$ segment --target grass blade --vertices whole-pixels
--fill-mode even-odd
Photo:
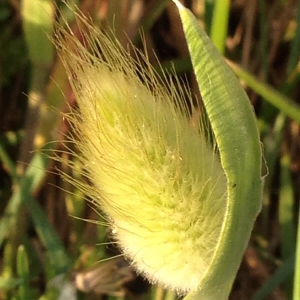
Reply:
[[[10,199],[8,204],[0,221],[0,246],[3,242],[3,240],[10,231],[10,230],[16,223],[21,206],[24,204],[33,191],[35,191],[41,183],[44,178],[46,170],[46,167],[48,163],[48,159],[41,153],[36,153],[32,159],[26,171],[25,175],[21,178],[19,183],[16,183],[15,191]]]
[[[47,254],[51,262],[55,269],[56,274],[65,273],[70,267],[71,261],[59,238],[57,234],[49,222],[46,215],[34,198],[30,197],[27,202],[30,214],[32,219],[35,226],[35,230],[36,230],[40,239],[47,250]]]
[[[237,65],[231,62],[228,62],[231,67],[238,77],[244,81],[248,86],[260,95],[266,100],[282,112],[282,113],[300,123],[300,106],[270,86],[257,80],[254,76],[250,74]]]
[[[259,290],[257,290],[253,297],[252,296],[251,300],[265,300],[267,296],[271,294],[275,289],[276,288],[285,281],[292,272],[294,268],[295,261],[295,257],[296,256],[292,255],[285,261],[282,264],[271,277]]]
[[[290,170],[290,157],[286,154],[280,159],[281,169],[281,183],[279,205],[279,217],[281,237],[281,247],[282,259],[285,260],[295,251],[295,238],[296,236],[294,228],[294,195],[292,185]],[[285,284],[285,291],[288,296],[289,300],[292,296],[293,284],[292,277],[288,278]]]
[[[25,300],[30,299],[30,293],[29,288],[30,290],[29,284],[30,278],[29,280],[30,274],[29,267],[29,263],[26,251],[23,245],[22,245],[18,248],[17,257],[17,272],[22,282],[19,287],[19,300]]]
[[[294,281],[293,300],[297,300],[300,299],[300,209],[299,207],[298,218],[297,239],[296,254],[295,268]]]
[[[194,69],[201,94],[219,149],[222,166],[227,178],[228,208],[217,250],[212,263],[199,286],[197,291],[188,295],[185,299],[227,299],[244,251],[248,242],[254,221],[261,207],[262,182],[261,177],[261,151],[259,137],[254,114],[250,102],[235,76],[199,25],[193,15],[178,2],[174,1],[178,6]]]

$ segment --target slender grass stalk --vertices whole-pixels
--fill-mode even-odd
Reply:
[[[19,299],[22,300],[26,300],[30,298],[30,284],[29,286],[30,278],[29,263],[25,248],[21,245],[18,249],[17,256],[17,272],[22,282],[19,287]]]
[[[266,1],[259,1],[258,4],[259,11],[260,29],[261,38],[260,45],[261,61],[262,65],[263,79],[264,82],[267,82],[268,74],[268,65],[267,46],[267,27],[266,8]]]
[[[281,166],[281,185],[279,202],[279,217],[281,237],[281,247],[282,259],[285,260],[293,254],[295,250],[295,245],[296,235],[294,227],[294,194],[291,180],[290,165],[290,159],[288,154],[284,154],[281,158],[280,164]],[[288,298],[291,299],[293,292],[293,282],[292,271],[289,277],[285,283],[285,290]]]
[[[297,236],[296,255],[295,266],[294,281],[293,300],[295,300],[299,299],[300,295],[300,208],[299,206],[298,217]]]
[[[32,157],[32,150],[36,149],[37,146],[41,146],[40,142],[36,134],[37,127],[41,116],[41,107],[44,100],[46,86],[48,82],[49,74],[51,69],[54,56],[54,49],[46,34],[51,36],[53,32],[54,12],[54,6],[51,0],[22,0],[21,5],[21,10],[25,39],[26,39],[29,56],[32,66],[31,86],[28,99],[29,99],[25,128],[25,136],[21,146],[19,159],[23,164],[19,165],[18,173],[23,174],[24,163],[28,163]]]
[[[213,19],[213,15],[215,3],[217,1],[213,0],[206,0],[204,1],[205,7],[205,13],[204,18],[205,28],[208,34],[210,35],[211,31],[211,26]]]
[[[164,300],[165,295],[166,291],[160,286],[159,286],[155,289],[155,293],[153,297],[154,300]]]
[[[226,41],[228,25],[229,16],[230,0],[216,0],[214,4],[213,17],[210,30],[210,36],[216,47],[219,51],[220,53],[224,54],[226,45]]]
[[[295,30],[295,35],[292,41],[288,64],[288,73],[290,74],[299,62],[300,40],[300,3],[298,0],[297,2],[297,9],[296,22],[297,26]]]

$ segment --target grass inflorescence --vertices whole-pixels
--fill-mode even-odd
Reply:
[[[117,41],[113,35],[109,37],[89,24],[88,20],[77,13],[77,23],[83,37],[84,45],[74,38],[71,32],[58,26],[56,45],[67,72],[78,103],[78,109],[74,110],[69,118],[76,137],[70,141],[78,146],[80,161],[92,185],[85,186],[72,180],[72,183],[82,188],[103,212],[110,217],[113,236],[118,242],[126,257],[130,259],[134,267],[152,281],[184,293],[196,289],[213,256],[220,232],[226,207],[226,180],[216,150],[206,141],[202,123],[192,125],[183,91],[177,92],[175,86],[170,79],[168,88],[164,87],[145,56],[140,56],[139,66]],[[191,102],[192,111],[197,111]]]

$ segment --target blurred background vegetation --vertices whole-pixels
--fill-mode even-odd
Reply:
[[[54,149],[64,157],[69,155],[62,151],[61,141],[69,128],[59,112],[68,112],[68,105],[73,107],[76,103],[63,68],[49,39],[53,34],[53,25],[57,18],[56,9],[61,9],[63,17],[68,21],[75,35],[80,36],[71,12],[60,0],[0,0],[0,278],[0,299],[176,299],[175,294],[165,292],[161,287],[151,286],[132,271],[113,244],[109,243],[109,229],[94,222],[101,220],[99,214],[80,192],[70,186],[59,177],[57,170],[62,169],[75,178],[80,178],[80,170],[69,170],[58,162],[52,160],[45,154]],[[268,173],[265,183],[262,212],[259,216],[229,299],[300,299],[300,258],[299,207],[300,185],[300,108],[298,102],[300,91],[300,0],[183,0],[183,4],[192,10],[235,72],[246,90],[255,110],[268,170],[262,170],[263,174]],[[126,48],[129,38],[138,47],[142,47],[140,32],[143,32],[150,61],[158,68],[157,58],[165,70],[173,68],[185,79],[193,93],[199,96],[192,70],[178,14],[175,7],[170,0],[71,0],[103,30],[113,27],[118,38]]]

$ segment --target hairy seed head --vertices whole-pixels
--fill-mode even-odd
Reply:
[[[216,152],[206,140],[200,121],[199,126],[191,126],[183,96],[183,91],[176,92],[175,83],[166,89],[160,83],[146,58],[140,59],[138,67],[131,57],[118,43],[114,37],[108,37],[92,26],[79,13],[76,20],[86,43],[82,44],[70,33],[58,25],[56,45],[66,69],[78,103],[78,109],[72,113],[70,120],[78,138],[74,140],[79,150],[81,163],[86,170],[92,186],[88,186],[84,183],[74,182],[77,186],[87,193],[110,219],[114,234],[125,256],[131,260],[134,267],[151,281],[181,292],[186,292],[196,289],[212,260],[221,230],[226,207],[226,179]]]

